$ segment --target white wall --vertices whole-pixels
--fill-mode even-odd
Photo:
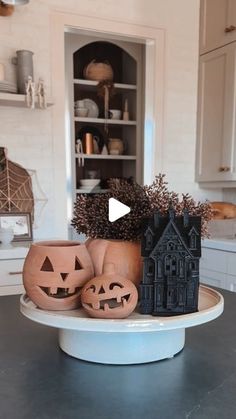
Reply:
[[[8,18],[0,18],[0,62],[5,62],[7,69],[7,78],[13,81],[15,77],[15,72],[10,60],[17,49],[28,49],[34,51],[34,57],[35,79],[43,77],[50,93],[51,79],[53,75],[50,70],[50,15],[53,10],[58,10],[111,19],[119,21],[123,20],[138,24],[166,29],[165,69],[164,128],[163,149],[163,170],[168,176],[170,187],[178,192],[189,192],[198,198],[220,199],[221,195],[220,191],[212,192],[200,190],[194,180],[195,150],[198,53],[199,0],[66,0],[31,0],[28,5],[16,8],[15,14]],[[40,226],[34,233],[35,237],[57,237],[57,232],[54,225],[54,215],[57,210],[54,205],[54,187],[55,183],[53,167],[54,143],[52,137],[52,114],[50,109],[45,111],[0,107],[0,145],[8,148],[10,158],[28,168],[36,169],[41,186],[48,197],[48,202]],[[160,171],[157,166],[156,172]]]

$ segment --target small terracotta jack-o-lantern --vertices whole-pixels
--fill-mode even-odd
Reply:
[[[48,310],[67,310],[77,308],[80,304],[80,296],[81,290],[85,283],[94,276],[94,272],[91,259],[85,245],[71,241],[49,241],[47,242],[40,242],[32,244],[24,264],[23,271],[23,280],[24,286],[29,297],[38,307]]]
[[[132,242],[120,240],[96,239],[88,239],[85,243],[93,262],[95,274],[96,277],[102,274],[117,274],[130,280],[137,286],[138,286],[141,280],[142,276],[143,263],[141,255],[141,246],[140,242]]]
[[[134,284],[129,280],[121,276],[112,274],[108,275],[105,274],[92,279],[83,287],[81,295],[81,301],[82,305],[86,311],[91,317],[116,319],[115,318],[127,318],[135,308],[138,300],[138,293]]]

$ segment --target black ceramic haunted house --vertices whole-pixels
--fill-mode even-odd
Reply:
[[[199,268],[199,261],[201,254],[201,217],[189,215],[187,210],[184,211],[183,216],[175,216],[174,210],[170,208],[168,216],[161,216],[157,213],[151,218],[145,220],[142,235],[142,255],[144,259],[143,278],[140,285],[140,312],[143,314],[150,314],[160,316],[168,316],[194,312],[198,310]]]

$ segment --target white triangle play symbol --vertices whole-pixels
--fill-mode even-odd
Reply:
[[[126,205],[122,203],[114,198],[110,198],[109,201],[109,221],[112,222],[113,222],[124,216],[129,213],[131,209]]]

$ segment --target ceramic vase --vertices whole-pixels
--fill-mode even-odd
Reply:
[[[78,242],[70,241],[49,241],[43,242],[33,243],[25,260],[23,271],[23,283],[29,297],[38,307],[48,310],[68,310],[77,308],[80,304],[80,298],[81,290],[87,281],[94,277],[93,265],[87,249],[85,245]]]
[[[111,154],[122,155],[124,152],[124,144],[122,140],[118,138],[109,138],[108,147],[109,154]]]
[[[95,276],[99,276],[103,274],[117,274],[128,279],[138,286],[142,277],[142,270],[143,266],[141,254],[141,246],[140,242],[133,242],[118,240],[94,239],[88,239],[85,243],[93,262]]]
[[[32,81],[34,79],[33,68],[33,53],[32,51],[24,50],[20,50],[16,51],[17,57],[13,58],[12,62],[17,65],[17,83],[18,93],[21,94],[26,94],[26,84],[28,80],[28,77],[32,77]]]

